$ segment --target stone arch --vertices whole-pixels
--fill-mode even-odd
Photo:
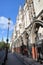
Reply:
[[[22,35],[22,37],[24,45],[28,46],[27,45],[27,39],[29,35],[28,34],[26,30],[25,30]]]
[[[38,57],[38,56],[37,53],[38,55],[37,51],[37,47],[35,46],[36,42],[36,39],[38,31],[40,26],[43,27],[43,21],[39,20],[34,20],[31,24],[32,26],[30,36],[30,42],[32,45],[32,55],[33,59],[37,59]]]
[[[43,27],[43,21],[40,21],[40,20],[34,20],[31,24],[32,25],[31,33],[30,34],[32,36],[31,38],[33,37],[33,34],[35,37],[34,38],[36,37],[38,31],[40,26]],[[34,34],[35,34],[35,35]],[[34,42],[33,43],[34,43]]]
[[[34,27],[38,27],[40,26],[43,27],[43,21],[40,20],[34,20],[34,22],[32,23],[34,25]],[[35,25],[36,25],[36,26]]]

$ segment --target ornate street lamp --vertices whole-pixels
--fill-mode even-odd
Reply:
[[[9,34],[9,28],[10,22],[10,18],[8,18],[8,25],[7,36],[7,40],[5,41],[7,41],[5,53],[4,63],[2,63],[2,65],[6,65],[7,55],[8,57],[8,44],[9,38],[8,40]]]
[[[9,38],[8,40],[9,34],[9,30],[10,22],[10,18],[8,18],[8,26],[7,37],[7,41],[6,39],[8,45]]]
[[[6,42],[7,40],[6,49],[6,58],[7,60],[8,50],[8,44],[9,38],[8,40],[9,36],[9,28],[10,22],[10,18],[8,18],[8,29],[7,34],[7,38]]]

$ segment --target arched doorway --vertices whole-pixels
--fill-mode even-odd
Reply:
[[[21,53],[26,56],[28,56],[28,52],[27,43],[28,45],[27,40],[27,36],[26,31],[22,34],[21,39],[21,43],[22,41],[21,45],[22,43],[21,48]]]
[[[38,33],[40,26],[43,28],[43,21],[37,20],[35,20],[32,24],[33,26],[31,32],[32,30],[31,35],[32,39],[31,37],[32,45],[32,55],[33,59],[37,59],[42,57],[40,57],[40,52],[42,55],[43,52],[42,47],[43,49],[42,44],[43,46],[43,39],[42,37],[40,41],[39,38]],[[41,43],[39,45],[39,40]],[[40,45],[41,45],[41,46],[40,47]]]

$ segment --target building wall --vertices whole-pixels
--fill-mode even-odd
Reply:
[[[28,7],[27,4],[27,2],[24,6],[24,16],[25,28],[27,28],[30,24],[31,23],[29,17],[29,9],[26,7]]]
[[[42,9],[43,11],[43,0],[33,0],[34,4],[35,11],[36,13],[36,17],[41,11]]]
[[[35,29],[33,24],[33,28],[31,29],[31,33],[29,33],[29,28],[28,28],[30,24],[34,21],[35,16],[37,16],[43,8],[42,5],[43,5],[43,1],[41,0],[27,0],[23,8],[20,6],[19,10],[16,21],[16,25],[14,26],[16,26],[13,33],[13,38],[14,42],[12,41],[15,46],[16,51],[15,49],[16,52],[20,52],[20,47],[22,44],[21,38],[18,38],[21,36],[22,38],[22,33],[23,35],[23,41],[24,45],[27,45],[27,39],[25,37],[25,32],[24,32],[26,29],[27,27],[28,29],[29,38],[30,42],[29,40],[30,44],[34,44],[35,43],[35,39],[36,35],[34,31],[34,30]],[[40,6],[41,6],[41,7],[40,8]],[[35,15],[35,13],[36,13],[36,14]],[[30,28],[31,28],[31,27],[30,26]],[[19,39],[19,42],[18,40]],[[16,42],[16,43],[15,44],[15,42]]]
[[[43,27],[40,26],[38,32],[38,34],[39,40],[43,39]]]

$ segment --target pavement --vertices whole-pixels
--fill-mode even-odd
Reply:
[[[38,62],[37,62],[31,58],[24,56],[20,54],[14,53],[8,53],[8,57],[5,65],[43,65],[43,64],[41,64]],[[1,62],[4,60],[2,59],[1,58],[0,63],[0,65],[2,65]],[[3,57],[4,59],[4,56]]]
[[[6,62],[6,65],[26,65],[20,60],[18,59],[20,58],[16,58],[18,57],[14,54],[10,53],[8,54],[8,58]]]
[[[43,65],[43,64],[42,64],[38,62],[37,62],[31,58],[24,56],[20,54],[15,53],[16,55],[19,59],[20,60],[23,62],[24,62],[25,65]]]
[[[20,54],[14,53],[9,53],[8,56],[8,58],[6,62],[6,65],[43,65],[43,64],[41,64],[38,62],[37,62],[31,58],[24,56]]]
[[[4,63],[5,54],[5,50],[0,50],[0,65],[2,65],[3,61]]]

